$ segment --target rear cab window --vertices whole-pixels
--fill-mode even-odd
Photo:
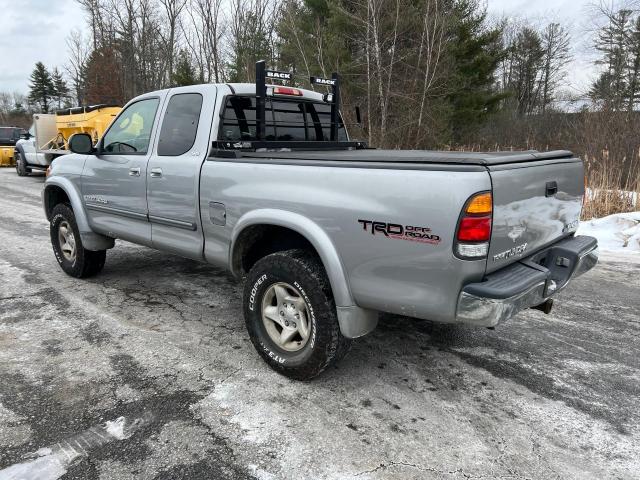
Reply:
[[[267,141],[330,141],[330,133],[331,107],[327,104],[305,100],[295,99],[267,98],[265,102],[265,132]],[[238,96],[227,96],[219,136],[219,141],[256,141],[256,96]],[[338,134],[338,141],[348,141],[346,131],[341,119]]]

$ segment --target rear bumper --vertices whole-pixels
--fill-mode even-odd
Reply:
[[[598,247],[596,238],[585,236],[579,236],[561,241],[530,257],[491,274],[486,277],[485,281],[468,285],[463,288],[458,299],[456,322],[488,327],[492,327],[510,318],[523,309],[539,305],[567,286],[570,281],[593,268],[598,262]]]

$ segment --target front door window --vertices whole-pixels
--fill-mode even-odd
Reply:
[[[108,154],[145,154],[149,146],[152,127],[159,101],[156,97],[139,101],[126,108],[118,117],[103,138],[102,149],[101,153]]]

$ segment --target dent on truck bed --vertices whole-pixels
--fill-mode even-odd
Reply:
[[[555,163],[541,162],[530,163],[526,168],[513,168],[489,169],[492,181],[494,202],[493,231],[489,253],[487,271],[493,272],[525,256],[531,255],[541,248],[575,233],[577,228],[581,211],[584,188],[582,162],[577,159],[559,161]]]

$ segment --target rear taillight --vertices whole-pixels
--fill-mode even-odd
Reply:
[[[456,233],[456,240],[454,248],[454,253],[459,257],[465,259],[475,259],[487,257],[492,226],[492,214],[493,204],[491,192],[483,192],[474,195],[467,201],[459,221]]]
[[[458,241],[465,242],[484,242],[490,240],[491,230],[491,217],[465,217],[461,219],[457,237]]]

